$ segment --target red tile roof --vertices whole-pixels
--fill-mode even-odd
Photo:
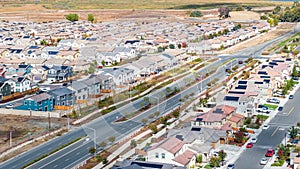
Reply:
[[[236,123],[238,122],[244,118],[244,116],[239,114],[233,114],[230,119],[227,119],[230,121]]]
[[[158,145],[150,149],[152,150],[157,148],[161,148],[173,154],[177,153],[183,146],[184,144],[184,142],[180,140],[175,137],[172,137],[170,138],[161,144]]]
[[[185,166],[186,165],[190,162],[190,161],[195,155],[195,153],[189,150],[186,151],[182,154],[179,155],[173,159],[175,161]]]

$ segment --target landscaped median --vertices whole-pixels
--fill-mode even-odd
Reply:
[[[36,159],[28,163],[21,167],[23,169],[43,159],[49,156],[62,149],[78,141],[84,137],[80,137],[76,139],[72,141],[71,141],[68,143],[64,144],[58,148],[48,153],[43,155]]]

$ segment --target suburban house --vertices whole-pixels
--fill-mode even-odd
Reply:
[[[75,91],[75,97],[76,103],[83,103],[87,102],[87,100],[89,96],[89,94],[88,85],[87,85],[82,81],[72,81],[70,85],[67,87],[70,89],[74,91]]]
[[[66,110],[70,109],[74,106],[75,102],[75,91],[73,91],[64,86],[60,86],[62,87],[55,88],[49,91],[48,90],[48,95],[49,94],[54,97],[54,109],[61,110]]]
[[[60,82],[69,80],[72,76],[73,75],[72,68],[73,67],[65,66],[54,66],[50,68],[49,67],[48,74],[46,76],[48,82],[51,83],[56,82]]]
[[[167,138],[175,137],[181,140],[185,143],[186,149],[193,152],[197,155],[201,154],[203,158],[203,162],[209,162],[210,155],[213,150],[213,149],[217,149],[220,145],[227,143],[227,135],[226,131],[217,129],[208,128],[202,127],[197,127],[185,126],[179,129],[172,129],[168,130],[168,133]]]
[[[222,125],[226,124],[233,114],[236,113],[236,107],[234,107],[226,105],[218,105],[216,106],[207,112],[198,114],[194,120],[192,120],[191,125],[194,127],[204,127],[220,129],[222,126]]]
[[[9,83],[8,84],[8,79],[4,78],[1,77],[0,80],[0,95],[1,99],[0,99],[1,101],[3,96],[7,96],[11,94],[11,87]]]
[[[7,82],[10,84],[11,88],[11,92],[13,93],[14,92],[24,92],[28,90],[32,89],[32,82],[26,77],[12,77],[14,78],[10,78]]]
[[[42,94],[35,95],[30,97],[23,100],[22,105],[16,107],[16,109],[23,110],[30,110],[39,111],[43,111],[47,112],[48,111],[52,111],[54,108],[54,97],[46,93],[40,93]]]
[[[185,150],[184,146],[184,142],[179,139],[175,137],[171,137],[171,138],[166,139],[155,145],[148,151],[147,152],[147,157],[146,161],[157,162],[163,163],[162,162],[170,164],[179,165],[181,165],[174,161],[173,160],[174,158],[180,154],[182,154]]]
[[[91,75],[86,79],[82,80],[83,84],[84,82],[85,84],[88,88],[88,97],[95,98],[100,97],[101,95],[101,83],[103,83],[101,78],[100,78],[96,75]]]
[[[134,80],[134,70],[126,68],[118,67],[120,68],[105,69],[102,74],[107,75],[111,75],[113,78],[116,85],[126,85],[130,83],[130,82]]]

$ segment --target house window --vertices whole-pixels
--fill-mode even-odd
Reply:
[[[162,153],[161,155],[162,159],[165,159],[165,153]]]
[[[159,158],[159,153],[156,153],[155,156],[155,158]]]

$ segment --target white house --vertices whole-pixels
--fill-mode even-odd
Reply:
[[[12,78],[7,81],[10,85],[11,87],[11,91],[14,92],[23,92],[31,89],[31,82],[28,78],[22,77],[16,77]]]

